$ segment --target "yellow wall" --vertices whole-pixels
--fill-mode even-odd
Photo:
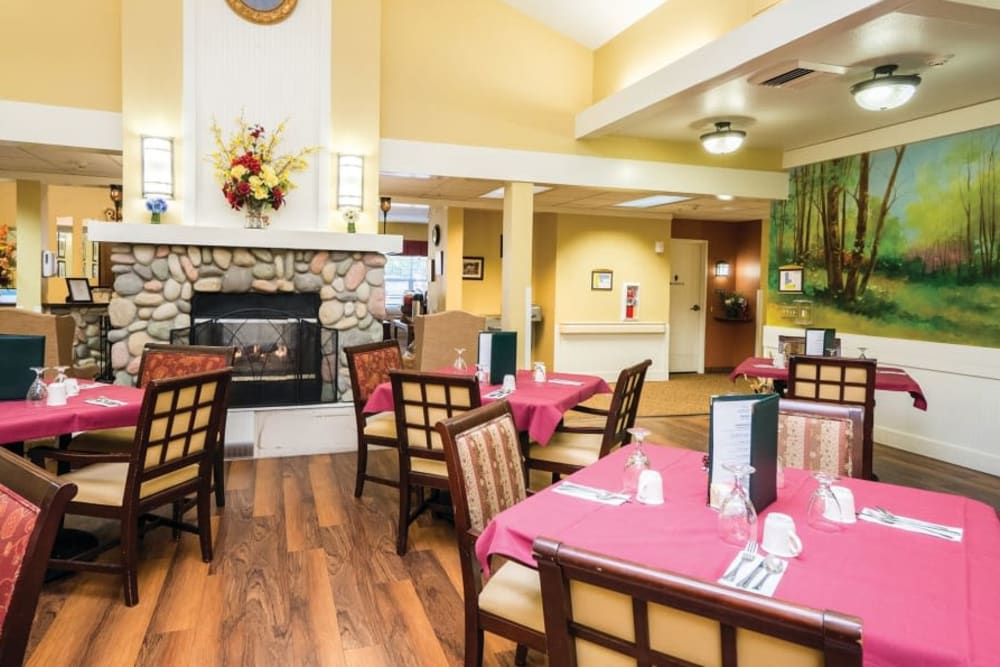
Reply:
[[[427,241],[427,226],[423,224],[401,223],[394,223],[390,221],[386,226],[387,234],[403,236],[406,241]],[[379,231],[381,231],[381,222],[379,225]],[[334,230],[338,232],[344,230]]]
[[[557,279],[555,293],[556,312],[552,323],[575,322],[621,322],[622,291],[624,282],[640,282],[639,321],[667,322],[669,314],[669,265],[666,254],[656,254],[653,247],[656,241],[669,242],[669,222],[656,220],[637,220],[577,215],[559,215],[557,219]],[[613,289],[609,291],[591,291],[591,272],[597,269],[607,269],[613,271]]]
[[[554,323],[556,283],[557,277],[556,266],[557,215],[550,213],[535,214],[533,235],[532,296],[533,303],[541,307],[543,321],[532,325],[532,344],[533,360],[542,361],[550,368],[554,368],[554,345],[555,335]]]
[[[73,107],[117,111],[121,110],[121,0],[8,0],[0,3],[0,24],[3,36],[0,40],[0,53],[4,71],[0,77],[0,99]],[[146,40],[156,31],[147,26],[141,33]],[[174,3],[148,3],[157,5]]]
[[[47,210],[48,216],[46,248],[56,253],[58,248],[56,217],[72,217],[74,221],[72,240],[66,250],[66,275],[70,277],[90,277],[85,268],[85,261],[87,252],[85,235],[82,223],[84,219],[104,220],[103,210],[112,206],[107,187],[99,187],[59,186],[51,185],[47,188]],[[52,277],[43,280],[43,302],[64,302],[67,292],[64,277]],[[91,284],[97,285],[97,279],[91,279]],[[68,228],[59,228],[68,232]]]
[[[493,315],[501,313],[502,285],[500,249],[500,235],[502,231],[502,215],[500,211],[488,210],[466,209],[464,217],[464,237],[463,256],[484,257],[484,280],[463,280],[461,308],[469,312],[485,315]]]
[[[17,211],[16,194],[16,182],[12,181],[0,182],[0,225],[7,225],[13,229],[16,225],[16,215]]]

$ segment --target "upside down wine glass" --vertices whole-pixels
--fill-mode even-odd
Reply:
[[[733,488],[723,500],[719,508],[718,527],[720,537],[728,543],[741,547],[745,546],[748,542],[757,540],[758,528],[757,513],[746,491],[745,484],[755,469],[747,464],[723,464],[723,468],[731,473],[734,478]]]
[[[454,348],[457,354],[457,356],[453,364],[453,368],[457,370],[467,370],[467,363],[464,359],[463,355],[466,349],[463,348]]]
[[[41,406],[45,405],[48,393],[47,388],[43,380],[43,374],[47,369],[44,367],[30,367],[31,370],[35,372],[35,377],[28,390],[26,395],[26,399],[29,404],[33,406]]]
[[[649,469],[649,459],[644,451],[643,442],[649,434],[649,430],[641,427],[634,427],[627,430],[633,437],[635,447],[628,457],[625,466],[623,476],[623,492],[633,498],[637,492],[639,478],[643,470]]]
[[[840,504],[831,488],[832,483],[838,479],[835,475],[822,471],[816,471],[813,476],[818,481],[818,486],[810,498],[807,509],[807,521],[811,527],[824,532],[835,532],[840,531],[843,517]]]

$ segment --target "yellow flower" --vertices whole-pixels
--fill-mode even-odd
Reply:
[[[235,179],[241,179],[243,175],[247,173],[247,168],[242,165],[235,165],[230,171],[230,175]]]
[[[264,182],[270,189],[279,184],[279,179],[274,170],[270,165],[264,164],[261,168],[261,173]]]

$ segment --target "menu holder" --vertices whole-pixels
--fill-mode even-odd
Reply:
[[[722,488],[728,489],[732,484],[732,474],[723,468],[725,464],[750,464],[756,471],[749,476],[747,491],[757,513],[761,512],[776,499],[778,410],[779,398],[777,394],[763,394],[712,396],[710,406],[708,501],[713,506],[717,506]],[[713,483],[718,485],[713,498]]]
[[[810,356],[832,356],[828,351],[836,348],[836,330],[833,328],[807,328],[805,331],[805,355]]]
[[[516,373],[517,333],[513,331],[485,331],[479,333],[477,364],[488,369],[490,385],[501,384],[505,375],[512,375]]]
[[[44,366],[44,355],[45,337],[38,335],[24,335],[0,334],[0,400],[24,399],[35,378],[35,372],[30,368]]]

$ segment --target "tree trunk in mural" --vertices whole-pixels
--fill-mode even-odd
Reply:
[[[870,153],[860,154],[859,167],[858,190],[855,200],[857,209],[857,218],[855,236],[853,247],[847,258],[847,278],[845,282],[845,300],[853,300],[859,296],[858,287],[859,273],[864,264],[864,253],[869,221],[869,201]]]
[[[863,295],[866,289],[878,258],[879,246],[881,238],[890,207],[895,198],[894,189],[899,170],[905,151],[905,145],[896,147],[894,151],[895,157],[891,171],[876,219],[876,224],[871,246],[871,251],[857,297]]]
[[[841,213],[841,193],[843,188],[845,159],[831,160],[827,171],[825,164],[821,165],[822,182],[826,186],[821,198],[820,222],[822,231],[823,247],[828,289],[838,298],[843,292],[843,256],[839,225]]]
[[[992,279],[996,274],[998,258],[997,253],[997,184],[996,153],[994,144],[993,150],[983,154],[981,161],[979,196],[979,243],[981,250],[982,277]]]

